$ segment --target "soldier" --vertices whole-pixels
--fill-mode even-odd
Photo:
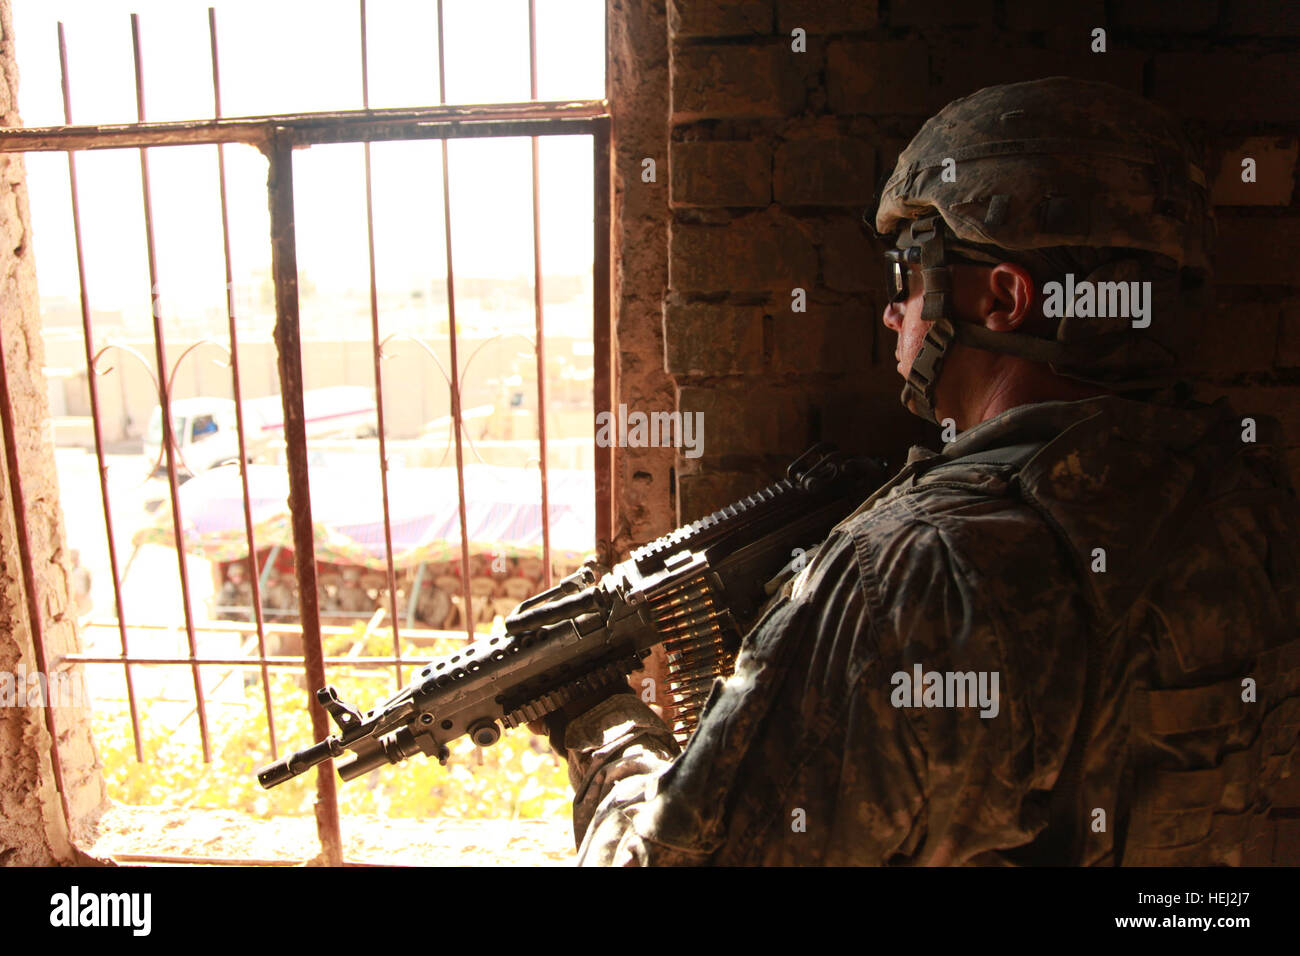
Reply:
[[[455,618],[455,609],[451,597],[432,580],[425,580],[416,607],[416,618],[427,627],[435,629],[448,629]]]
[[[914,448],[903,470],[838,526],[745,638],[733,678],[715,686],[696,733],[680,757],[667,728],[626,686],[576,702],[548,720],[553,744],[568,755],[583,863],[1132,864],[1243,864],[1283,862],[1297,826],[1280,781],[1292,774],[1300,707],[1298,518],[1272,421],[1193,401],[1178,382],[1177,341],[1197,319],[1188,301],[1208,278],[1213,223],[1204,176],[1175,120],[1146,100],[1108,85],[1060,77],[985,89],[952,103],[925,124],[900,157],[872,218],[878,234],[889,239],[895,294],[882,319],[895,332],[905,407],[949,427],[941,453]]]
[[[250,583],[246,579],[245,566],[240,562],[234,562],[227,567],[225,580],[217,597],[218,618],[223,620],[240,621],[251,621],[252,591]]]
[[[337,590],[336,603],[339,611],[351,614],[366,613],[374,612],[375,602],[361,585],[361,572],[355,568],[345,568],[342,575],[342,582]]]
[[[323,575],[318,578],[317,588],[319,613],[323,615],[335,615],[340,611],[337,597],[337,588],[332,588]]]
[[[295,590],[293,577],[284,573],[272,567],[263,601],[265,615],[276,621],[283,622],[296,616],[298,609],[298,599]]]

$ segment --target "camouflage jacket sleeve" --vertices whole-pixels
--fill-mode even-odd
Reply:
[[[582,864],[935,864],[1008,862],[997,851],[1029,843],[1047,824],[1047,794],[1063,763],[1083,694],[1082,637],[1058,584],[1067,574],[1049,536],[1019,514],[991,511],[982,531],[1016,541],[1015,554],[1035,556],[1016,582],[984,580],[985,569],[969,565],[948,540],[942,514],[926,515],[913,499],[887,503],[828,539],[793,586],[746,637],[733,678],[715,685],[697,731],[679,757],[666,727],[633,694],[613,698],[569,725],[570,772],[575,788],[575,823]],[[967,704],[953,707],[952,687],[938,689],[940,707],[924,701],[929,674],[972,673]]]

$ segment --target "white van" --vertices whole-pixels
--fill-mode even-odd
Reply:
[[[239,455],[235,402],[231,399],[198,397],[171,402],[173,429],[179,453],[176,470],[196,474],[222,465],[238,463]],[[345,436],[370,437],[376,434],[377,415],[372,390],[357,386],[340,386],[307,391],[303,397],[307,437]],[[246,455],[250,461],[258,458],[272,441],[284,439],[284,426],[281,400],[278,395],[243,402]],[[162,420],[160,407],[154,406],[144,441],[144,456],[165,469],[165,458],[160,458],[162,439]]]

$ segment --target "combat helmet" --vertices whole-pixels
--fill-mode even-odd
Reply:
[[[1205,177],[1176,118],[1150,101],[1109,84],[1066,77],[987,87],[950,103],[921,127],[881,189],[873,225],[878,237],[894,241],[904,262],[921,263],[924,281],[923,319],[933,322],[904,385],[901,402],[913,412],[933,422],[934,390],[951,342],[1048,363],[1056,373],[1122,391],[1165,381],[1177,370],[1179,345],[1187,334],[1178,320],[1190,303],[1204,304],[1215,227]],[[1152,324],[1139,330],[1113,317],[1061,317],[1046,335],[994,332],[948,315],[949,265],[955,253],[959,261],[1019,263],[1039,280],[1069,271],[1088,283],[1152,281]]]

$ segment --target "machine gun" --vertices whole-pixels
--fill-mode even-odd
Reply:
[[[505,621],[505,633],[486,636],[424,665],[411,684],[366,714],[344,701],[331,685],[317,691],[317,699],[338,725],[339,733],[258,770],[258,782],[267,790],[349,750],[356,755],[337,767],[345,781],[420,753],[447,761],[448,743],[466,734],[481,748],[494,744],[505,730],[537,719],[640,668],[655,645],[664,643],[668,661],[668,696],[677,710],[674,733],[683,743],[692,731],[714,679],[730,675],[742,636],[757,619],[771,595],[766,585],[784,569],[799,570],[806,553],[884,481],[883,461],[850,457],[819,443],[789,466],[785,479],[633,551],[629,558],[604,574],[591,562],[548,590],[521,603]]]

